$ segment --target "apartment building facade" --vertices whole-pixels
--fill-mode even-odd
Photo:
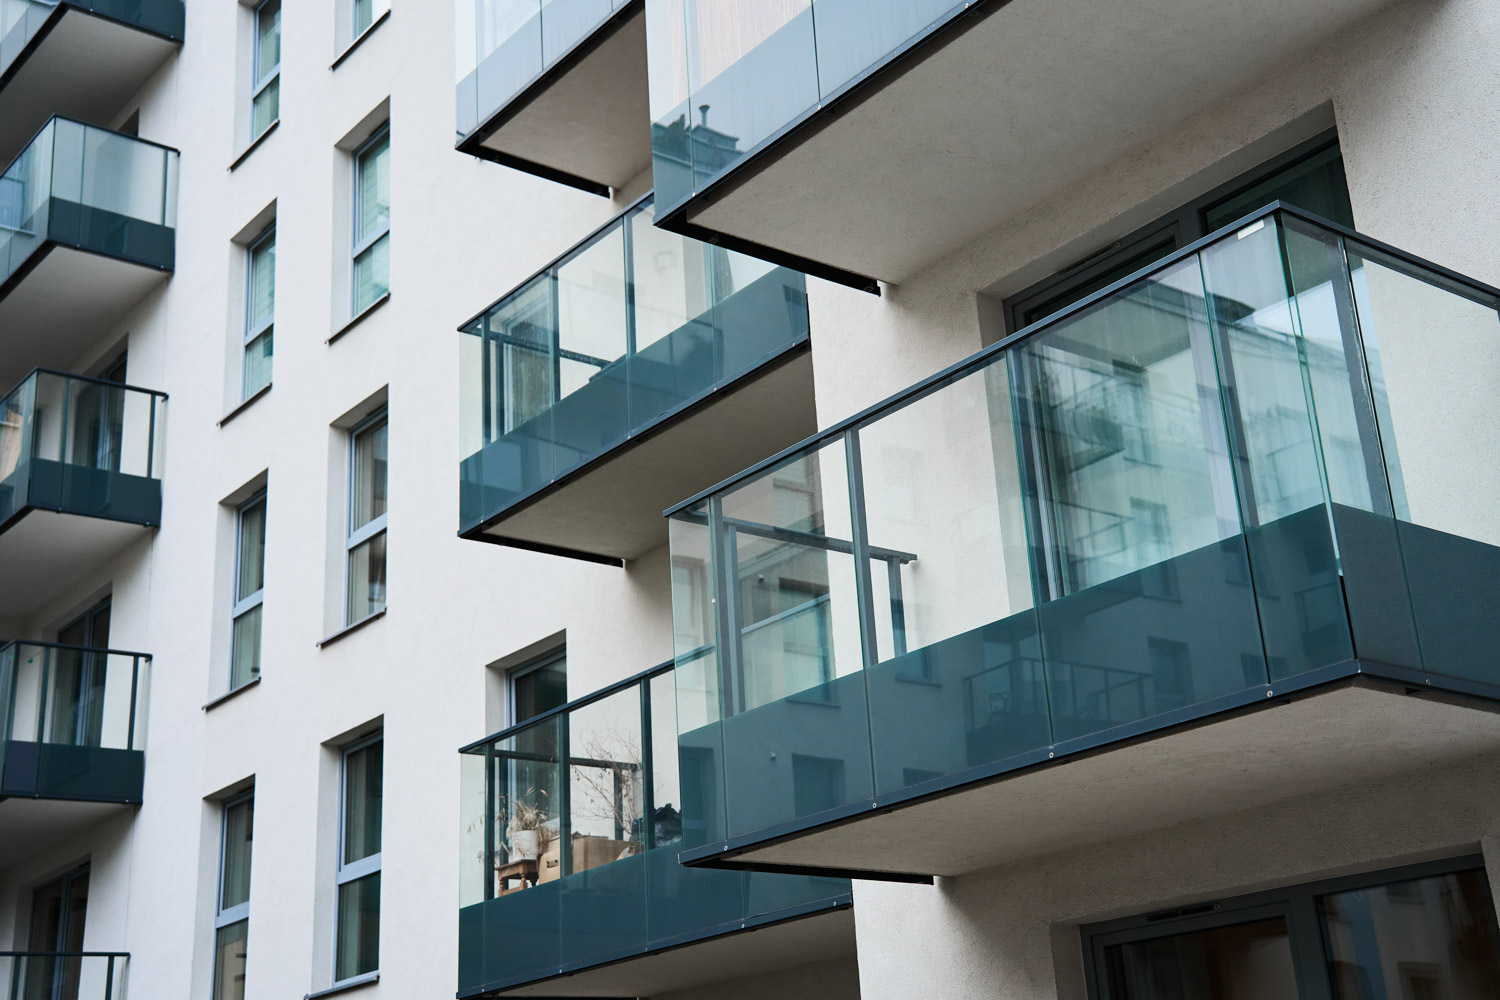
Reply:
[[[1498,9],[1486,0],[1347,0],[1250,4],[785,0],[250,0],[0,0],[0,828],[0,988],[16,998],[363,996],[1222,998],[1478,998],[1500,995],[1496,698],[1500,688],[1500,434],[1485,407],[1500,377],[1500,262],[1493,251]]]

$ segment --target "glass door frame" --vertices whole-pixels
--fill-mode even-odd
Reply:
[[[66,988],[69,956],[81,956],[83,949],[74,950],[67,947],[71,929],[72,913],[68,905],[74,885],[80,879],[86,880],[83,895],[84,909],[84,932],[86,930],[88,890],[92,875],[90,862],[86,862],[38,884],[31,889],[31,909],[27,919],[27,948],[30,953],[25,963],[16,967],[11,996],[18,997],[33,995],[34,985],[31,980],[30,962],[50,952],[51,956],[50,985],[44,993],[49,1000],[77,1000],[76,980],[70,996]],[[49,947],[44,948],[34,939],[37,901],[40,893],[53,886],[61,886],[61,907],[57,931]]]
[[[97,694],[91,680],[96,673],[102,686],[107,666],[109,643],[109,626],[112,620],[112,595],[107,595],[57,630],[57,643],[68,648],[48,650],[53,670],[61,668],[56,659],[63,653],[76,653],[79,659],[77,684],[71,709],[73,719],[72,730],[65,744],[75,746],[95,746],[98,742],[94,737],[94,709],[98,708],[102,715],[102,690]],[[55,724],[58,718],[55,705],[49,707],[44,677],[41,728],[37,731],[43,742],[60,743]],[[66,644],[64,638],[68,632],[81,626],[84,634],[82,643]],[[102,637],[95,634],[102,617],[105,633]]]
[[[1389,884],[1485,869],[1485,857],[1474,854],[1293,885],[1285,888],[1156,911],[1080,927],[1089,1000],[1125,1000],[1111,991],[1107,973],[1106,949],[1122,944],[1175,937],[1185,934],[1278,917],[1285,919],[1300,1000],[1334,1000],[1325,937],[1317,906],[1317,898]]]

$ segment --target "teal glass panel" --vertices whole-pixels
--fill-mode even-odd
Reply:
[[[951,12],[962,9],[967,5],[949,0],[910,0],[872,4],[864,0],[812,0],[816,34],[816,56],[820,93],[826,98]]]
[[[59,8],[99,14],[108,19],[104,24],[119,25],[122,31],[141,30],[179,40],[183,37],[185,6],[183,0],[0,0],[0,74],[6,74],[50,20],[59,13]]]
[[[0,738],[63,747],[124,751],[143,749],[149,696],[149,658],[138,654],[72,646],[18,641],[0,647],[0,728]],[[87,755],[75,759],[92,764]]]

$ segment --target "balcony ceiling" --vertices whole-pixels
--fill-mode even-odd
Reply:
[[[1058,763],[733,856],[737,864],[789,864],[869,871],[956,875],[1124,837],[1405,772],[1413,772],[1500,749],[1500,716],[1490,707],[1355,682],[1239,715]]]
[[[1197,0],[1012,0],[892,78],[874,79],[836,117],[819,120],[729,176],[726,186],[691,206],[684,221],[864,276],[899,283],[1165,133],[1187,118],[1271,73],[1277,64],[1385,4],[1387,0],[1242,0],[1207,3]]]
[[[495,996],[578,997],[644,997],[717,984],[735,979],[855,954],[854,912],[847,908],[791,920],[751,930],[734,933],[705,941],[501,992]]]
[[[51,115],[59,115],[97,124],[109,124],[178,44],[156,34],[66,7],[58,23],[0,85],[0,163],[9,163]]]
[[[609,29],[606,38],[529,99],[518,99],[501,112],[511,114],[481,145],[486,149],[550,167],[600,185],[619,188],[651,166],[645,19],[644,7],[614,30]]]
[[[113,815],[120,814],[133,807],[119,804],[8,798],[0,800],[0,872],[45,848],[65,841],[80,831],[96,825]]]
[[[0,532],[0,619],[25,619],[39,610],[65,588],[89,572],[98,570],[130,543],[147,538],[148,529],[138,524],[34,509]],[[4,829],[0,826],[0,843],[4,843]]]
[[[53,248],[30,272],[23,274],[0,300],[0,395],[8,390],[36,366],[68,370],[81,354],[122,319],[124,313],[170,276],[167,272],[101,255],[58,246]]]

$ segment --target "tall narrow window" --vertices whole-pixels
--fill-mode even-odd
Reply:
[[[264,0],[255,10],[254,50],[252,83],[251,140],[258,138],[279,116],[279,76],[281,49],[281,0]]]
[[[251,863],[253,830],[253,792],[225,801],[223,809],[220,871],[215,927],[215,942],[213,1000],[243,1000],[245,993],[245,967],[248,930]]]
[[[260,672],[266,517],[266,495],[264,490],[238,509],[235,585],[232,632],[232,655],[229,689],[234,690],[253,680]]]
[[[273,224],[249,246],[247,274],[247,314],[244,338],[244,353],[242,398],[246,399],[271,383],[275,301],[275,260],[276,236]]]
[[[351,434],[350,510],[349,514],[346,624],[352,624],[383,609],[386,601],[387,454],[388,442],[387,414],[382,410],[356,427]]]
[[[337,892],[335,979],[337,984],[376,971],[379,966],[379,932],[383,766],[383,738],[378,734],[346,747],[342,755],[341,814]]]
[[[352,312],[356,315],[368,308],[389,291],[389,233],[390,227],[389,128],[384,126],[355,153]]]
[[[352,35],[356,38],[373,24],[375,5],[375,0],[352,0],[353,4]]]

